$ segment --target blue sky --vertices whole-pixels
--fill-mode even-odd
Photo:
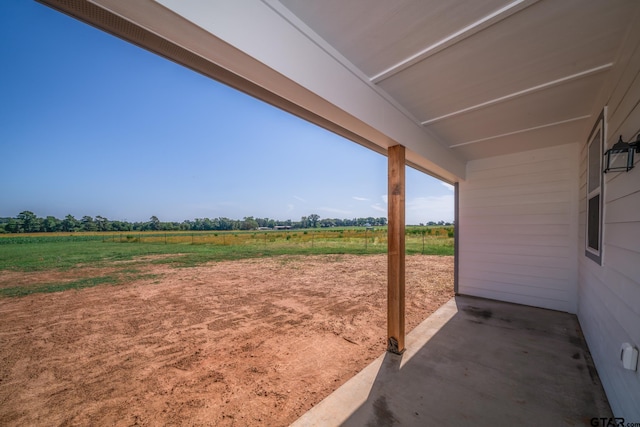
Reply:
[[[32,1],[4,0],[0,3],[0,138],[0,217],[12,217],[27,209],[40,216],[99,215],[115,220],[144,221],[154,214],[162,221],[223,217],[238,219],[249,216],[297,220],[314,212],[322,218],[386,217],[387,158],[241,93]],[[453,219],[453,187],[407,167],[406,224]]]

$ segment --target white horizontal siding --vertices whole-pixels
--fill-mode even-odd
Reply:
[[[467,215],[466,218],[481,221],[488,226],[492,224],[497,225],[527,225],[531,224],[543,226],[547,224],[556,225],[561,225],[565,215],[561,213],[555,214],[522,214],[518,212],[527,209],[523,207],[522,209],[518,208],[514,209],[504,209],[501,213],[494,215],[489,214],[481,215]],[[532,207],[529,212],[534,210],[538,207]]]
[[[551,289],[560,289],[564,287],[564,283],[570,277],[565,273],[564,275],[560,270],[551,267],[542,269],[537,267],[531,268],[524,266],[516,272],[506,272],[503,264],[494,263],[470,262],[470,266],[473,267],[473,275],[481,272],[484,277],[502,283],[513,283],[520,286],[525,285],[536,288]],[[545,279],[539,280],[541,276]]]
[[[640,224],[636,223],[626,223],[622,222],[620,223],[609,223],[605,225],[607,237],[608,245],[631,251],[633,253],[640,253]]]
[[[617,280],[627,280],[623,277],[616,279],[612,274],[605,277],[596,277],[590,273],[595,269],[589,264],[596,264],[585,257],[580,267],[579,283],[580,281],[579,314],[580,323],[601,380],[614,414],[629,419],[638,419],[638,400],[640,396],[638,389],[638,373],[623,369],[620,360],[620,347],[623,342],[637,343],[639,331],[637,320],[640,316],[628,307],[622,310],[626,303],[620,299],[620,295],[627,294],[628,299],[638,298],[637,294],[626,292],[619,294],[620,290],[603,285],[612,283]]]
[[[578,172],[577,145],[566,145],[469,162],[467,169],[467,181],[460,183],[460,208],[459,293],[571,312],[576,312],[577,261],[576,256],[577,225],[574,220],[578,212],[576,189]]]
[[[635,280],[624,275],[611,268],[605,268],[597,270],[583,268],[579,277],[586,282],[580,284],[586,286],[604,283],[611,284],[608,286],[597,286],[589,287],[591,293],[595,296],[599,306],[605,309],[610,315],[615,322],[610,322],[610,326],[614,326],[622,331],[629,338],[633,340],[640,339],[640,329],[637,324],[629,323],[627,319],[640,316],[640,307],[634,303],[640,296],[640,288]],[[619,345],[615,350],[619,350]]]
[[[560,224],[552,224],[528,224],[525,226],[517,224],[506,224],[502,225],[501,230],[504,233],[499,236],[492,236],[495,238],[510,238],[517,239],[518,242],[522,242],[521,237],[545,235],[562,235],[567,233],[567,229],[566,225]],[[485,237],[491,233],[481,230],[470,230],[466,233],[467,239],[476,236],[483,238],[487,238]]]
[[[512,176],[507,183],[502,177],[488,176],[482,177],[478,176],[473,182],[467,182],[467,188],[477,190],[490,190],[495,188],[510,187],[514,185],[523,185],[527,186],[533,184],[541,184],[551,182],[555,182],[566,179],[570,177],[570,172],[559,165],[557,166],[561,169],[555,170],[546,170],[544,174],[540,174],[538,170],[531,173],[523,173],[518,175]],[[477,175],[480,175],[480,171],[477,171]]]
[[[524,188],[520,194],[495,194],[495,191],[490,192],[491,196],[487,196],[469,197],[466,201],[466,208],[471,209],[475,207],[485,207],[489,206],[493,207],[525,206],[541,204],[553,205],[565,202],[570,194],[567,190],[554,191],[552,188],[545,192],[544,188],[540,188],[539,192],[533,193],[527,193]],[[508,193],[506,190],[499,193]],[[516,193],[516,189],[511,190]]]
[[[461,271],[458,276],[467,277],[472,281],[474,277],[483,276],[487,277],[493,274],[499,273],[506,274],[510,274],[524,276],[528,276],[537,279],[545,279],[538,282],[539,285],[541,283],[554,285],[554,282],[558,281],[565,282],[570,280],[571,276],[565,267],[542,267],[538,265],[518,265],[517,272],[515,273],[509,271],[513,265],[503,262],[490,262],[474,260],[473,257],[468,257],[465,266],[468,271]]]
[[[628,375],[621,366],[615,366],[610,362],[616,359],[619,361],[620,353],[620,347],[613,344],[628,338],[609,318],[611,313],[602,303],[601,297],[607,299],[606,295],[599,296],[596,289],[592,288],[593,283],[588,274],[580,274],[579,279],[581,283],[580,290],[581,294],[580,299],[579,314],[580,324],[611,407],[616,416],[623,416],[629,419],[637,419],[632,417],[631,407],[625,407],[625,400],[633,402],[634,397],[629,395],[632,391],[625,380],[624,375]]]
[[[494,235],[496,234],[478,232],[465,236],[467,244],[474,243],[488,247],[495,246],[501,248],[508,246],[523,246],[525,249],[532,246],[536,247],[551,248],[565,248],[569,246],[569,242],[567,242],[567,232],[555,233],[548,231],[543,231],[538,234],[531,234],[516,232],[507,234],[506,227],[500,231],[502,234]],[[561,256],[558,254],[553,254],[545,253],[549,256]],[[540,229],[543,227],[537,223],[536,228]],[[550,228],[557,226],[554,223]]]
[[[578,242],[581,248],[579,252],[578,299],[578,317],[614,414],[631,422],[640,421],[640,371],[623,370],[620,360],[620,346],[625,341],[640,348],[640,159],[636,159],[636,168],[628,172],[606,174],[603,190],[604,198],[603,262],[601,266],[584,256],[586,193],[585,185],[586,167],[586,140],[580,152],[580,205]],[[626,140],[634,138],[640,130],[640,36],[637,31],[631,33],[612,71],[612,78],[603,91],[598,109],[607,104],[607,131],[606,140],[608,148],[621,136]]]
[[[554,293],[540,292],[545,290],[526,287],[512,286],[504,286],[504,284],[486,281],[477,283],[477,286],[468,286],[467,293],[471,295],[478,295],[482,297],[497,300],[532,306],[544,306],[549,309],[561,311],[566,311],[566,303],[563,302],[571,296],[559,291]]]
[[[631,224],[637,222],[638,214],[637,210],[640,205],[640,192],[638,192],[610,201],[606,203],[606,213],[605,220],[607,224],[618,223],[624,223]],[[616,184],[613,182],[605,187],[608,188]],[[637,173],[634,168],[630,173]]]
[[[570,249],[570,246],[551,246],[551,247],[528,245],[525,243],[516,245],[507,243],[501,244],[487,244],[481,240],[473,241],[467,241],[465,238],[465,245],[480,247],[484,247],[482,254],[476,251],[465,249],[459,251],[461,256],[466,256],[469,263],[487,263],[504,264],[537,267],[542,269],[549,268],[559,269],[564,271],[569,260],[569,255],[573,259],[574,257],[567,254]]]

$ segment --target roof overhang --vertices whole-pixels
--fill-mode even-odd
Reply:
[[[409,164],[451,183],[464,179],[467,160],[583,141],[602,106],[597,104],[599,94],[615,64],[619,49],[640,9],[640,3],[632,0],[601,0],[586,2],[579,0],[490,0],[485,2],[422,0],[395,2],[362,0],[325,0],[318,2],[291,0],[244,0],[240,2],[199,0],[93,0],[89,1],[41,0],[51,6],[382,153],[391,145],[405,145]]]

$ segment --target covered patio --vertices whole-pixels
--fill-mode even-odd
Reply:
[[[475,425],[480,426],[515,425],[590,425],[591,418],[612,418],[611,411],[576,317],[566,313],[467,296],[456,296],[407,335],[407,351],[401,355],[387,352],[295,422],[293,427],[330,426],[378,426]]]
[[[593,417],[610,415],[600,391],[599,375],[613,414],[632,423],[640,422],[640,374],[636,364],[622,365],[621,346],[637,356],[640,336],[640,169],[632,167],[604,174],[603,156],[619,139],[635,142],[640,131],[640,5],[636,0],[577,0],[405,1],[335,0],[311,1],[277,0],[214,1],[184,0],[95,1],[39,0],[52,7],[388,156],[388,348],[401,356],[388,353],[345,387],[307,416],[337,413],[327,424],[430,424],[428,416],[446,424],[467,424],[483,418],[487,423],[586,424]],[[405,165],[430,174],[456,187],[456,250],[455,291],[459,296],[405,339],[404,251]]]

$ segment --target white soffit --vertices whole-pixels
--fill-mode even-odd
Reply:
[[[325,0],[318,2],[299,0],[279,0],[318,36],[326,41],[408,115],[415,118],[448,146],[469,160],[533,148],[532,136],[541,134],[543,128],[545,138],[538,147],[579,142],[593,120],[590,114],[599,91],[617,59],[617,54],[640,3],[634,0],[527,0],[474,2],[466,0],[409,0],[398,2],[379,0]]]
[[[494,11],[510,6],[508,0],[490,0],[479,2],[444,1],[438,0],[404,1],[372,0],[365,1],[324,0],[320,1],[280,0],[282,4],[295,14],[322,38],[334,47],[374,81],[380,80],[402,69],[413,61],[421,59],[445,46],[454,40],[459,40],[460,31],[451,31],[455,29],[467,29],[466,34],[471,34],[471,28],[480,28],[487,23],[477,18],[493,15]]]
[[[556,88],[534,92],[524,97],[518,97],[509,99],[486,108],[477,109],[453,117],[449,117],[430,124],[429,128],[443,139],[449,141],[457,141],[451,146],[456,146],[473,141],[481,142],[481,140],[509,133],[513,133],[543,126],[551,126],[556,123],[589,115],[598,93],[591,88],[599,88],[603,83],[603,74],[598,74],[585,78],[576,80]],[[563,142],[579,142],[577,140]]]
[[[597,96],[616,63],[618,52],[640,7],[638,0],[447,0],[321,0],[246,0],[238,1],[216,0],[89,0],[95,4],[155,34],[320,117],[343,128],[383,149],[397,142],[406,146],[411,163],[453,182],[464,177],[465,161],[582,140],[592,125]],[[40,0],[49,3],[63,3],[67,0]]]

